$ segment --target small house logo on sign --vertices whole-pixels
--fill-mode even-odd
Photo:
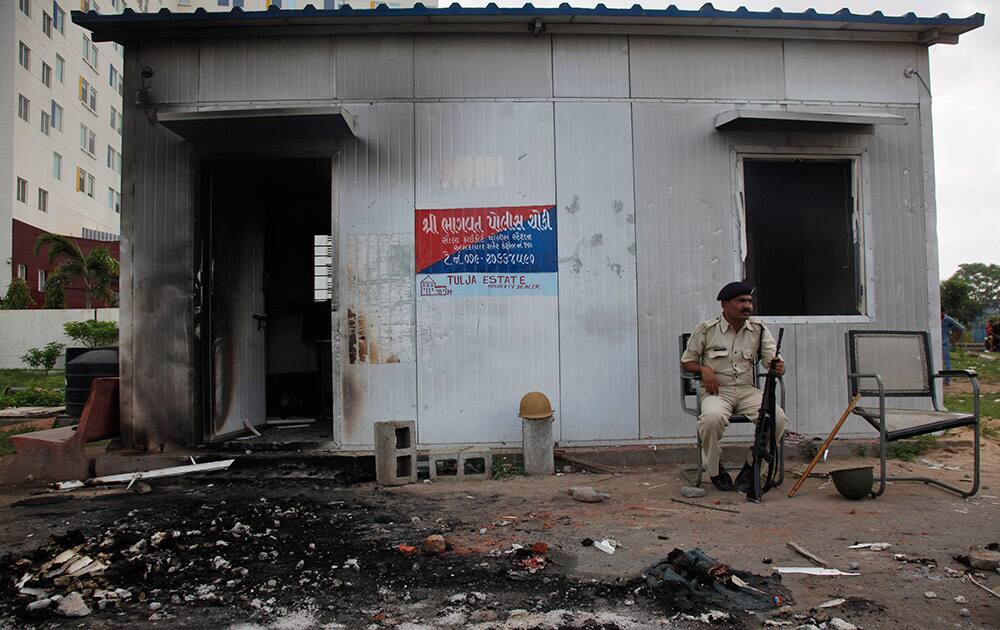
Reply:
[[[452,289],[444,285],[438,285],[431,276],[426,276],[420,283],[420,296],[447,296],[452,294]]]

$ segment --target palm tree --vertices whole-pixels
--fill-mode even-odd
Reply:
[[[119,264],[106,249],[96,248],[85,256],[77,243],[68,237],[59,234],[45,233],[39,236],[33,249],[36,256],[43,247],[48,246],[47,258],[50,265],[58,259],[62,259],[58,267],[53,273],[65,284],[78,280],[84,285],[85,291],[86,308],[91,308],[93,300],[101,300],[110,305],[115,302],[115,293],[113,288],[119,274]]]

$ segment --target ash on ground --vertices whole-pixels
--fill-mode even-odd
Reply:
[[[748,611],[775,608],[774,592],[788,598],[779,581],[732,570],[703,554],[685,570],[678,562],[680,549],[663,561],[659,575],[612,582],[582,581],[567,577],[544,540],[527,540],[490,553],[451,549],[448,534],[475,525],[435,518],[434,502],[352,489],[269,482],[258,488],[241,483],[193,487],[182,481],[144,495],[117,493],[72,502],[67,515],[84,503],[97,503],[98,522],[53,536],[45,545],[0,559],[0,627],[127,627],[244,628],[383,627],[582,628],[639,628],[670,622],[676,627],[707,622],[742,628]],[[738,575],[761,595],[735,585],[729,576]],[[684,583],[663,579],[667,565]]]

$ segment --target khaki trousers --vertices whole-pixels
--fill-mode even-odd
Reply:
[[[718,475],[721,452],[720,442],[732,415],[741,414],[756,422],[762,400],[762,391],[750,385],[738,385],[734,386],[720,386],[718,395],[707,395],[702,398],[697,427],[701,442],[703,464],[710,477]],[[778,441],[785,431],[786,417],[782,408],[777,405],[775,423]]]

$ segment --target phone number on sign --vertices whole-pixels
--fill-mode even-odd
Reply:
[[[445,266],[457,265],[478,264],[485,258],[485,264],[530,265],[535,263],[536,258],[534,254],[504,253],[493,253],[482,256],[478,254],[462,253],[445,256],[444,261]]]

